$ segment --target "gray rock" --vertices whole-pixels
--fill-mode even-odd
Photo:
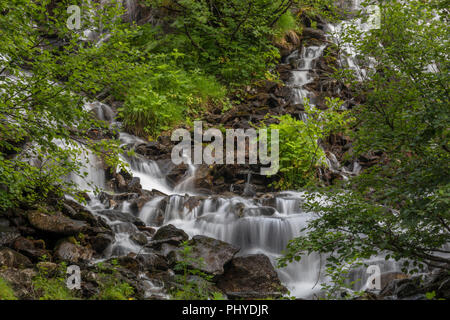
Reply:
[[[71,263],[76,263],[90,260],[94,253],[91,249],[72,243],[68,241],[63,241],[59,243],[55,249],[55,257],[60,260],[67,261]]]
[[[182,230],[177,228],[170,224],[165,226],[164,226],[157,230],[157,231],[153,237],[152,240],[157,241],[168,240],[172,240],[182,242],[188,240],[189,236]]]
[[[9,222],[7,220],[3,220],[3,221],[4,222],[0,221],[0,246],[4,245],[8,246],[12,244],[14,240],[21,236],[19,232],[18,232],[17,228],[9,226]]]
[[[130,239],[134,242],[139,245],[144,246],[148,243],[148,240],[144,233],[139,232],[137,233],[135,233],[130,236]]]
[[[217,280],[217,287],[224,291],[229,298],[263,298],[272,297],[276,298],[282,296],[282,294],[287,293],[287,289],[282,285],[275,270],[272,265],[268,257],[262,254],[257,254],[238,257],[232,259],[224,274]]]
[[[138,218],[129,213],[118,211],[120,210],[102,210],[98,212],[98,213],[107,217],[109,220],[114,221],[118,221],[131,223],[138,227],[141,226],[145,226],[145,223]]]
[[[94,237],[91,238],[90,241],[92,248],[98,253],[103,253],[104,251],[113,241],[114,240],[112,236],[108,234],[99,234]]]
[[[39,230],[56,234],[65,235],[75,235],[88,229],[88,226],[85,222],[71,219],[65,216],[60,213],[56,213],[52,215],[47,214],[39,211],[32,211],[28,213],[28,220],[32,226]]]
[[[25,256],[9,248],[4,247],[0,247],[0,270],[2,268],[1,267],[14,268],[24,268],[31,267],[32,265],[31,261]]]
[[[188,242],[188,246],[192,248],[189,257],[189,264],[191,268],[200,270],[206,273],[216,276],[222,275],[224,272],[224,267],[234,256],[240,249],[225,242],[204,236],[195,236]],[[168,257],[169,263],[173,266],[187,258],[182,255],[182,249],[169,252]]]

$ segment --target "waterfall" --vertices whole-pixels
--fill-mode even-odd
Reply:
[[[137,215],[146,225],[158,228],[163,225],[172,224],[184,230],[189,236],[204,235],[230,243],[240,248],[238,255],[262,253],[268,256],[274,265],[290,240],[301,235],[301,230],[306,227],[315,215],[301,208],[306,196],[301,192],[287,192],[267,194],[267,198],[231,196],[197,196],[194,184],[198,168],[189,162],[187,171],[181,182],[174,186],[167,180],[168,170],[158,162],[139,156],[122,155],[121,160],[127,164],[133,177],[138,177],[143,188],[147,190],[156,190],[162,193],[155,196],[142,206],[138,213],[131,211],[129,202],[124,202],[116,211],[128,216]],[[291,263],[286,267],[277,269],[280,278],[290,291],[292,296],[310,298],[320,291],[321,284],[329,280],[324,275],[325,256],[314,253],[305,256],[298,262]],[[303,104],[305,97],[314,103],[315,94],[306,87],[315,77],[316,62],[322,55],[326,45],[312,45],[296,51],[286,58],[285,62],[295,66],[291,79],[287,84],[293,92],[292,104]],[[115,241],[106,252],[105,257],[125,255],[130,252],[139,253],[143,248],[132,241],[129,237],[139,230],[131,223],[110,219],[108,212],[112,212],[92,193],[88,207],[94,214],[102,216],[110,225],[115,233]],[[92,153],[84,154],[89,161],[87,176],[87,180],[102,189],[106,189],[104,173],[99,161]],[[351,169],[342,168],[334,154],[329,153],[327,160],[330,169],[347,175],[358,174],[361,168],[358,162],[353,163]],[[115,115],[108,106],[100,103],[93,103],[88,106],[101,120],[112,122]],[[148,142],[137,137],[121,132],[120,137],[121,143],[132,149]],[[364,76],[364,71],[358,69],[356,54],[349,46],[346,50],[346,63]],[[382,271],[398,270],[398,265],[390,261],[384,262],[381,255],[370,262],[381,264]],[[148,290],[158,292],[163,298],[162,285],[147,279]],[[364,268],[352,270],[351,279],[368,279]],[[134,16],[136,1],[129,0],[125,2],[131,16]],[[330,33],[341,32],[345,22],[339,25],[327,25]],[[84,189],[87,185],[83,179],[72,175],[71,179]],[[250,187],[251,173],[248,172],[246,187]],[[354,8],[359,8],[359,1],[353,1]],[[333,34],[330,39],[340,40]],[[195,200],[194,206],[189,200]],[[307,121],[306,115],[303,120]]]

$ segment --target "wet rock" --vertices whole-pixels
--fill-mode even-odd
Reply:
[[[282,285],[275,270],[272,265],[268,257],[262,254],[249,255],[232,259],[224,274],[217,280],[217,286],[227,294],[231,298],[255,298],[280,297],[282,294],[287,293],[287,289]]]
[[[324,31],[322,30],[311,28],[303,28],[302,30],[302,34],[304,38],[311,38],[321,40],[326,40]]]
[[[188,242],[188,246],[192,248],[189,256],[191,261],[189,264],[191,268],[200,270],[206,273],[216,276],[220,275],[224,273],[224,267],[234,256],[240,249],[225,242],[204,236],[195,236]],[[182,250],[175,250],[169,253],[168,258],[169,261],[172,266],[185,259],[182,254]]]
[[[163,255],[161,255],[155,252],[151,252],[149,253],[145,253],[137,255],[136,260],[138,260],[142,265],[144,270],[148,272],[152,272],[163,271],[168,270],[168,264],[166,260]]]
[[[88,226],[85,222],[71,219],[65,216],[58,212],[52,215],[47,214],[39,211],[32,211],[28,213],[28,219],[31,225],[37,229],[41,231],[48,232],[55,234],[64,235],[75,235],[86,230],[87,230]]]
[[[96,252],[100,254],[103,253],[106,248],[112,243],[114,239],[111,235],[102,233],[90,238],[90,242],[91,246]]]
[[[179,183],[185,175],[188,170],[188,166],[186,164],[182,163],[172,168],[168,173],[166,177],[167,177],[168,181],[169,181],[175,185]]]
[[[130,239],[134,242],[139,245],[144,246],[148,243],[148,240],[144,233],[139,232],[137,233],[135,233],[130,236]]]
[[[145,226],[145,223],[138,218],[129,213],[122,212],[118,210],[103,210],[99,211],[99,214],[106,216],[109,220],[114,221],[118,221],[131,223],[138,227],[141,226]]]
[[[155,234],[152,239],[154,241],[168,240],[169,239],[181,242],[188,240],[189,236],[182,230],[177,228],[170,224],[160,228]]]
[[[92,250],[74,243],[65,240],[59,243],[55,249],[55,257],[60,260],[65,261],[72,263],[76,263],[81,262],[88,261],[92,258],[94,253]]]
[[[0,270],[2,268],[1,267],[14,268],[24,268],[31,267],[32,263],[29,258],[9,248],[4,247],[0,247]]]
[[[120,233],[133,234],[139,232],[139,231],[135,225],[131,223],[125,222],[116,222],[111,226],[114,232],[116,233]]]
[[[138,231],[139,230],[152,237],[156,233],[156,229],[152,227],[144,226],[146,227],[138,227]]]
[[[130,182],[129,182],[127,186],[128,192],[134,192],[138,193],[141,191],[142,187],[140,183],[140,178],[136,177],[133,177]]]
[[[45,242],[42,240],[33,240],[22,237],[19,237],[14,241],[13,246],[14,249],[30,258],[35,261],[38,261],[41,257],[45,256],[50,257],[49,251],[45,250]]]
[[[20,234],[17,228],[10,226],[9,221],[5,219],[0,219],[0,246],[4,245],[7,246],[11,245],[16,238],[20,237]]]
[[[182,242],[188,240],[188,235],[184,231],[173,226],[169,224],[160,228],[155,234],[152,239],[147,245],[147,247],[153,249],[157,250],[161,250],[165,246],[169,246],[170,248],[174,247],[178,247]],[[169,252],[168,250],[164,255],[168,254]]]
[[[276,211],[275,208],[271,207],[258,207],[254,208],[245,208],[243,213],[245,217],[246,216],[270,216],[274,215]]]
[[[63,206],[62,212],[66,215],[72,219],[87,222],[90,226],[99,227],[105,227],[90,211],[89,209],[78,203],[74,201],[69,199],[65,199]]]

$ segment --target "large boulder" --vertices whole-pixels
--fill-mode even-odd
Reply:
[[[271,297],[276,298],[281,296],[288,291],[281,283],[276,272],[273,267],[268,257],[262,254],[256,254],[239,257],[232,259],[224,274],[217,280],[217,287],[224,291],[230,298],[264,298]]]
[[[170,224],[165,226],[164,226],[157,230],[151,241],[147,245],[147,247],[158,250],[161,250],[165,245],[169,245],[175,248],[179,246],[183,242],[189,239],[189,236],[182,230],[177,228]],[[167,255],[170,252],[166,251]]]
[[[240,249],[225,242],[204,236],[195,236],[188,242],[188,246],[191,248],[191,252],[189,253],[189,257],[184,257],[182,249],[174,250],[168,254],[168,258],[171,265],[175,265],[180,262],[188,258],[190,267],[194,269],[200,270],[208,274],[216,276],[222,275],[224,272],[224,267],[234,256]]]
[[[50,257],[49,251],[45,250],[45,242],[42,240],[33,240],[22,237],[18,237],[13,244],[14,249],[30,258],[35,261],[37,261],[44,256]]]
[[[37,229],[42,231],[60,235],[76,235],[85,231],[88,229],[88,225],[82,221],[74,220],[65,216],[60,213],[51,214],[47,214],[39,211],[32,211],[28,213],[28,219],[31,225]]]
[[[0,247],[0,270],[2,267],[11,268],[22,268],[31,267],[32,265],[31,261],[25,256],[9,248],[4,247]]]
[[[75,201],[68,199],[64,199],[62,211],[64,214],[72,219],[87,222],[90,226],[95,227],[100,227],[108,229],[110,228],[100,219],[94,216],[90,210]]]
[[[73,243],[67,240],[63,240],[63,241],[59,243],[55,249],[55,257],[60,260],[65,261],[72,263],[76,263],[80,262],[89,261],[92,257],[94,253],[91,249]]]
[[[153,272],[164,271],[168,270],[168,265],[166,259],[161,255],[153,251],[138,254],[130,253],[126,256],[122,256],[115,259],[121,267],[123,267],[137,274],[141,272]]]
[[[170,224],[165,226],[164,226],[157,230],[157,231],[151,240],[158,241],[171,239],[172,240],[176,240],[182,242],[188,240],[189,236],[182,230],[177,228]]]

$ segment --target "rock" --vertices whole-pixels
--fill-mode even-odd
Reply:
[[[115,187],[116,191],[122,192],[126,192],[127,190],[127,184],[125,179],[121,174],[117,173],[115,176]]]
[[[25,268],[30,267],[33,265],[31,261],[25,256],[9,248],[4,247],[0,247],[0,270],[2,268],[1,267],[14,268]]]
[[[416,275],[409,278],[397,278],[390,281],[386,284],[379,294],[380,298],[385,299],[423,300],[426,299],[426,294],[433,292],[435,293],[435,299],[450,299],[450,275],[447,269],[435,269],[432,273]]]
[[[103,253],[106,248],[112,243],[114,239],[111,235],[102,233],[90,238],[90,243],[92,247],[96,252],[100,254]]]
[[[302,36],[305,38],[312,38],[320,40],[325,40],[325,35],[324,31],[318,29],[308,28],[303,28],[302,31]]]
[[[272,265],[268,257],[262,254],[256,254],[239,257],[232,259],[224,274],[217,280],[217,287],[224,291],[230,298],[264,298],[271,297],[275,298],[280,297],[285,293],[287,293],[287,289],[282,285],[275,270]]]
[[[381,274],[381,287],[382,289],[386,287],[391,281],[396,280],[405,279],[409,278],[409,276],[403,273],[399,272],[387,272]]]
[[[0,267],[0,277],[9,283],[13,290],[17,298],[22,299],[35,299],[34,288],[33,290],[32,279],[37,275],[36,271],[30,268],[24,269],[10,269],[2,270]]]
[[[268,207],[261,207],[249,208],[245,208],[243,212],[244,216],[270,216],[274,215],[276,211],[275,208],[267,206]]]
[[[138,227],[143,226],[145,226],[145,223],[131,214],[129,213],[122,212],[118,210],[103,210],[98,213],[105,216],[112,221],[119,221],[131,223]]]
[[[36,265],[38,269],[44,271],[48,277],[52,277],[57,275],[59,271],[59,265],[55,263],[49,262],[40,262]]]
[[[140,183],[140,178],[134,176],[128,184],[127,189],[128,192],[134,192],[138,193],[141,191],[142,187]]]
[[[84,231],[87,230],[88,226],[85,222],[71,219],[65,216],[60,213],[56,213],[52,215],[47,214],[39,211],[32,211],[28,213],[28,219],[31,225],[37,229],[41,231],[48,232],[61,235],[75,235]]]
[[[165,258],[161,255],[155,252],[149,252],[151,253],[146,253],[137,255],[136,259],[141,263],[145,271],[151,272],[162,271],[168,270],[168,264]]]
[[[72,243],[67,240],[63,240],[55,249],[55,257],[60,260],[67,261],[71,263],[76,263],[90,260],[94,253],[91,249]]]
[[[180,243],[189,239],[189,237],[183,230],[179,229],[174,226],[170,224],[159,228],[151,240],[155,241],[170,240],[181,242]]]
[[[31,240],[23,237],[19,237],[14,241],[13,245],[14,249],[23,254],[27,256],[35,261],[37,261],[44,256],[50,257],[50,253],[45,249],[45,242],[42,240]]]
[[[10,245],[11,245],[16,238],[20,237],[20,234],[16,227],[12,227],[9,225],[9,221],[5,219],[1,219],[0,222],[0,246],[5,245],[9,246]]]
[[[130,236],[130,238],[131,240],[139,245],[144,246],[148,243],[148,240],[144,233],[138,232],[140,233],[135,233]]]
[[[69,199],[65,199],[64,202],[62,212],[72,219],[87,222],[90,226],[99,227],[104,227],[104,225],[91,213],[89,209],[78,203],[74,201]]]
[[[146,227],[138,227],[138,231],[139,230],[149,235],[150,236],[154,236],[155,232],[156,234],[156,229],[152,227],[144,226]]]
[[[234,256],[240,249],[225,242],[204,236],[195,236],[188,242],[188,246],[192,248],[189,257],[190,262],[189,264],[191,268],[200,270],[204,272],[216,276],[224,274],[224,267]],[[169,252],[168,257],[169,263],[173,266],[186,258],[182,256],[182,252],[180,249]]]

